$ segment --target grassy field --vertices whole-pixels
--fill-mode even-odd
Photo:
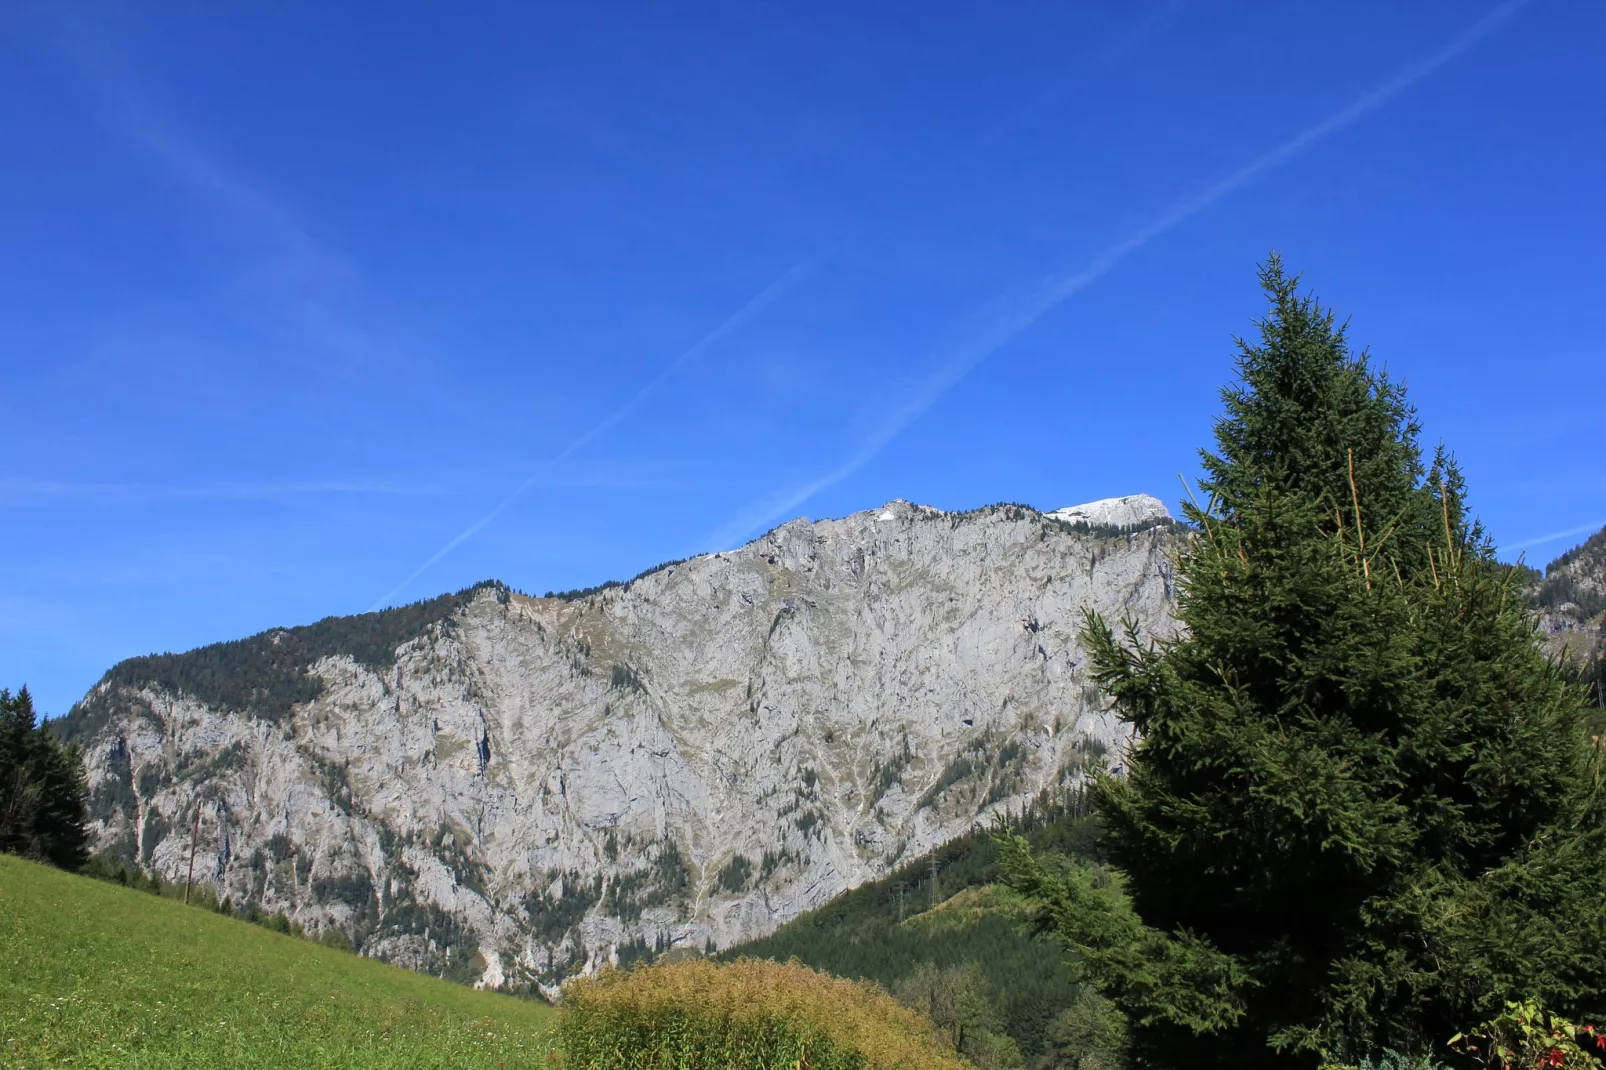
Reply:
[[[555,1013],[540,1003],[463,988],[171,901],[0,855],[0,1067],[253,1068],[508,1068],[541,1067]]]

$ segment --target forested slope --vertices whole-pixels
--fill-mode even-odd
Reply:
[[[987,1010],[974,1013],[974,1026],[1009,1037],[1027,1060],[1052,1058],[1056,1021],[1075,1005],[1081,990],[1061,948],[1033,936],[1030,912],[1022,901],[994,882],[998,875],[996,850],[987,830],[979,828],[875,881],[862,885],[791,921],[769,937],[732,947],[723,957],[751,956],[784,961],[792,958],[845,978],[872,980],[912,1002],[922,1002],[922,989],[947,986],[952,1002],[979,995]],[[1096,857],[1099,832],[1079,793],[1044,799],[1020,821],[1039,851],[1075,857]]]

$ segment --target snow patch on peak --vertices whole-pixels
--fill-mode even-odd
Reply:
[[[1151,495],[1138,494],[1105,499],[1055,510],[1047,515],[1068,522],[1129,527],[1173,519],[1164,503]]]

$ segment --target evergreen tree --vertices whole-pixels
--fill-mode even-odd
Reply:
[[[1238,384],[1224,391],[1215,452],[1202,454],[1209,505],[1184,509],[1198,532],[1179,562],[1181,639],[1146,645],[1091,615],[1085,633],[1098,683],[1140,734],[1123,779],[1103,775],[1095,787],[1113,870],[1051,871],[1016,836],[1000,838],[1013,884],[1042,903],[1044,923],[1077,952],[1085,970],[1133,1024],[1133,1054],[1141,1064],[1183,1067],[1315,1066],[1326,1060],[1354,1061],[1380,1048],[1440,1053],[1451,1034],[1487,1018],[1504,1000],[1532,996],[1573,1015],[1606,1012],[1606,843],[1599,740],[1586,741],[1581,689],[1539,653],[1522,596],[1465,510],[1462,477],[1442,450],[1425,466],[1405,392],[1348,347],[1344,329],[1271,259],[1259,275],[1271,307],[1255,343],[1239,340]]]
[[[88,856],[86,793],[81,755],[76,745],[63,746],[43,726],[38,725],[30,694],[25,686],[15,694],[0,688],[0,850],[75,870],[83,866]]]

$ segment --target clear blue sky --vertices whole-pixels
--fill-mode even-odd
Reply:
[[[1011,499],[1047,508],[1140,490],[1176,500],[1231,374],[1232,339],[1262,310],[1252,271],[1275,248],[1412,392],[1430,441],[1452,446],[1501,550],[1543,562],[1606,520],[1606,199],[1606,6],[1587,0],[1516,3],[1114,2],[1069,4],[15,4],[0,13],[0,684],[30,684],[45,711],[61,713],[115,661],[432,595],[492,576],[534,593],[628,576],[661,560],[734,545],[793,515],[837,516],[900,497],[954,509]]]

